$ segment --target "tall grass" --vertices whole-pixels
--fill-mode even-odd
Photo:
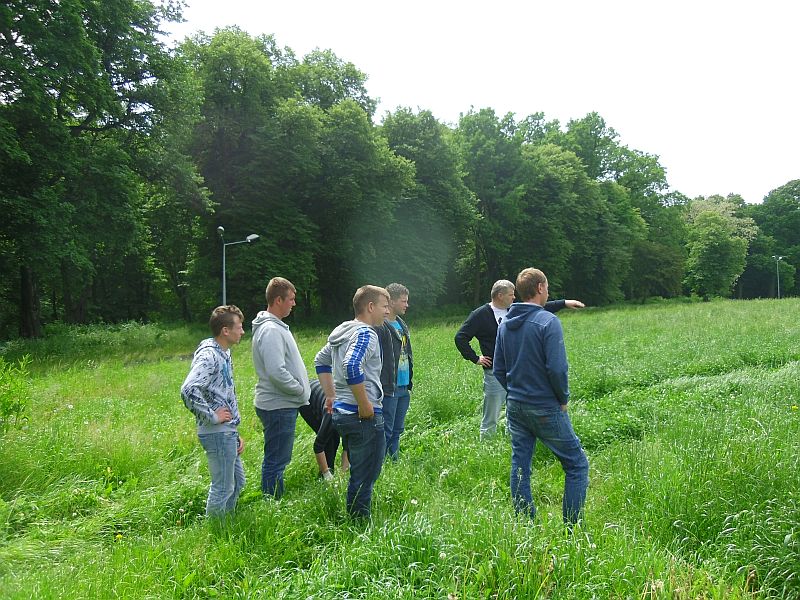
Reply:
[[[415,354],[415,385],[399,462],[386,464],[376,488],[372,522],[363,527],[348,520],[344,506],[345,479],[327,485],[316,479],[311,433],[301,421],[283,501],[264,501],[259,493],[261,427],[250,405],[255,381],[247,340],[233,351],[249,482],[234,521],[224,528],[202,518],[208,478],[204,455],[197,442],[191,415],[184,409],[177,393],[202,330],[135,325],[110,329],[66,329],[39,343],[6,346],[5,357],[32,354],[29,423],[0,437],[0,597],[7,598],[662,598],[791,598],[800,596],[800,410],[798,325],[786,319],[800,303],[786,300],[666,305],[562,313],[570,361],[573,422],[586,447],[592,468],[585,523],[572,535],[565,534],[559,514],[564,475],[548,450],[537,449],[533,486],[540,517],[532,523],[513,514],[508,491],[509,443],[503,436],[481,443],[477,437],[482,389],[479,368],[461,359],[451,342],[457,323],[432,321],[416,327],[410,313]],[[312,329],[295,332],[308,367],[328,332]]]

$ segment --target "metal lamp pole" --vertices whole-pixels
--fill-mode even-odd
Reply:
[[[251,243],[257,241],[261,237],[257,234],[250,234],[243,240],[225,243],[224,238],[224,233],[225,231],[223,226],[218,226],[217,230],[222,240],[222,305],[227,305],[226,282],[226,247],[228,246],[246,243]]]
[[[781,298],[780,289],[780,282],[779,263],[785,256],[773,255],[772,257],[776,262],[776,270],[777,292],[777,298],[779,299]]]

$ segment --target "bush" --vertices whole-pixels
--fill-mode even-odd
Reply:
[[[22,422],[27,421],[27,410],[30,397],[30,386],[29,375],[27,367],[30,361],[30,356],[26,355],[14,363],[8,363],[0,356],[0,432],[4,433],[13,426],[19,428]]]

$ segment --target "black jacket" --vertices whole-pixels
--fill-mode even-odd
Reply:
[[[382,369],[380,378],[384,396],[393,396],[396,388],[398,367],[402,348],[402,338],[396,329],[386,321],[380,327],[376,327],[382,353]],[[413,356],[408,326],[398,315],[397,320],[400,324],[406,339],[409,365],[409,381],[408,390],[411,391],[413,384]]]
[[[489,302],[472,311],[455,335],[455,344],[464,359],[477,363],[479,356],[470,345],[472,339],[477,338],[482,355],[493,357],[497,335],[498,325],[494,317],[494,313]],[[566,306],[566,300],[557,300],[546,302],[544,309],[552,313],[558,312]]]

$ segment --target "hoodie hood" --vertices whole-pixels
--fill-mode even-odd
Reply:
[[[524,303],[514,303],[510,308],[506,318],[504,322],[507,328],[511,330],[516,330],[520,328],[522,324],[531,318],[537,312],[544,310],[542,307],[536,304]]]
[[[336,347],[348,343],[352,336],[357,330],[365,327],[372,329],[370,326],[363,322],[358,320],[344,321],[332,331],[328,338],[328,341],[332,347]]]
[[[266,311],[260,311],[254,319],[252,323],[252,328],[254,333],[263,325],[268,322],[272,322],[278,324],[288,330],[289,328],[287,324],[277,317],[271,313],[265,310]]]
[[[222,348],[217,341],[213,338],[208,338],[200,342],[194,354],[197,354],[204,350],[209,350],[219,355],[223,359],[227,361],[231,360],[229,352]]]

